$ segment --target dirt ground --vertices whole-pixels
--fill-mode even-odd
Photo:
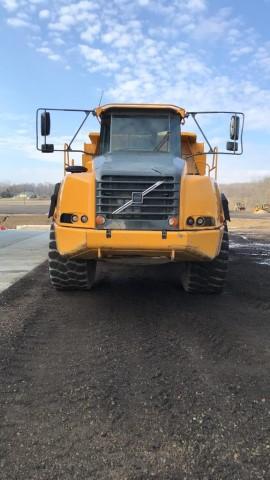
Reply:
[[[270,267],[265,260],[270,258],[269,239],[259,232],[260,240],[241,232],[243,228],[231,235],[231,255],[227,286],[221,296],[190,296],[180,288],[178,266],[133,267],[99,266],[95,288],[90,293],[57,292],[49,285],[46,262],[0,295],[0,389],[0,480],[93,480],[265,480],[269,479],[270,429],[270,349]]]
[[[229,228],[231,232],[245,232],[250,235],[258,237],[260,235],[266,236],[270,235],[270,214],[263,215],[259,215],[254,218],[232,218],[229,224]]]
[[[49,204],[49,200],[26,200],[0,199],[0,225],[3,225],[8,228],[15,228],[22,225],[43,225],[50,224],[50,220],[48,218]]]
[[[0,199],[0,215],[21,214],[46,214],[49,209],[50,200],[48,199],[41,200],[37,199],[24,200],[12,199]]]
[[[23,214],[16,215],[12,214],[14,215],[8,215],[4,222],[5,215],[0,215],[0,224],[2,223],[3,225],[9,229],[12,229],[18,227],[16,226],[29,225],[49,225],[51,222],[47,215],[24,214]]]

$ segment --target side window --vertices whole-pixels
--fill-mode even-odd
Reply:
[[[171,133],[170,137],[171,141],[171,150],[177,157],[181,156],[181,151],[180,130],[180,119],[178,115],[171,115],[170,118],[170,125]]]
[[[103,116],[101,122],[101,133],[100,150],[100,154],[104,154],[108,152],[110,148],[110,132],[111,116]]]

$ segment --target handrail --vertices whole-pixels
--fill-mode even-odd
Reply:
[[[212,166],[210,166],[207,162],[206,166],[208,167],[208,176],[211,176],[211,172],[215,171],[214,172],[214,176],[215,180],[217,180],[217,176],[218,160],[218,147],[214,147],[213,152],[212,162]]]
[[[66,175],[66,169],[69,165],[70,166],[69,152],[68,148],[68,144],[66,142],[64,145],[64,175]]]
[[[69,155],[70,149],[69,151],[69,146],[66,142],[64,145],[64,175],[66,175],[66,168],[72,165],[73,167],[74,165],[74,159],[71,159],[71,161]]]

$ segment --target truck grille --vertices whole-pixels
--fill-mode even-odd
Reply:
[[[96,203],[96,213],[103,215],[108,219],[143,220],[168,220],[169,216],[178,216],[179,188],[179,183],[171,176],[164,177],[148,176],[122,176],[102,175],[101,181],[97,182]],[[132,204],[119,213],[113,214],[114,211],[132,199],[133,192],[142,192],[159,181],[165,182],[143,197],[143,204]]]

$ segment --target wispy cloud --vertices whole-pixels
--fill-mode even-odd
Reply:
[[[39,18],[44,19],[48,19],[50,16],[50,11],[47,9],[42,9],[44,10],[40,10],[39,14]]]
[[[2,3],[3,7],[7,10],[11,12],[15,10],[19,7],[20,4],[21,3],[15,0],[4,0],[0,3]]]
[[[99,88],[104,88],[106,101],[165,101],[179,103],[190,109],[218,108],[231,109],[243,109],[247,112],[248,128],[270,131],[269,113],[270,109],[270,90],[269,86],[270,64],[270,43],[263,41],[252,25],[248,24],[234,7],[215,7],[207,0],[135,0],[111,0],[110,4],[106,0],[54,1],[30,0],[0,0],[6,12],[8,25],[14,28],[40,26],[42,34],[28,43],[41,55],[46,55],[49,60],[61,62],[66,69],[76,61],[76,68],[91,74],[99,72]],[[255,76],[255,70],[261,73]]]
[[[95,71],[105,71],[107,72],[112,70],[116,70],[119,66],[116,62],[112,61],[101,49],[89,47],[88,45],[79,45],[79,50],[84,58],[87,62],[89,66],[90,71],[94,72]]]
[[[47,56],[48,58],[49,59],[53,61],[62,61],[62,59],[61,55],[54,52],[50,47],[44,46],[42,47],[37,48],[37,52],[39,52]]]
[[[27,21],[21,18],[17,17],[11,17],[7,19],[7,24],[11,26],[12,27],[16,28],[25,27],[31,27],[31,24]]]

